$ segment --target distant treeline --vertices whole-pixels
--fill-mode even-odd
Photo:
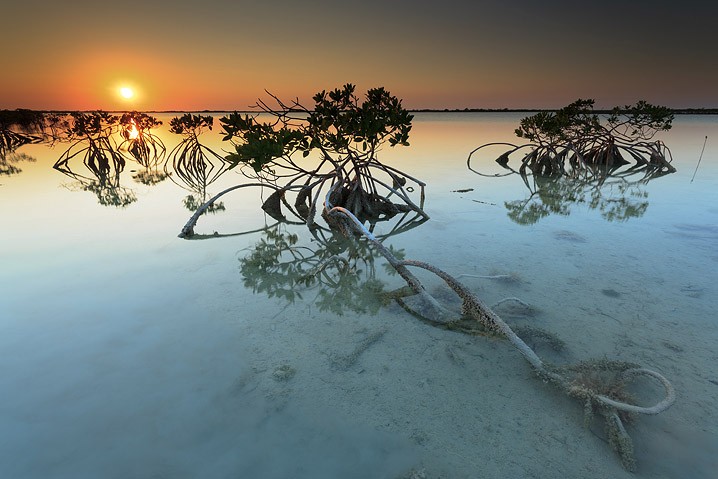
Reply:
[[[446,112],[451,113],[520,113],[553,112],[558,111],[558,109],[536,109],[514,108],[474,108],[452,109],[424,109],[406,109],[412,113],[442,113]],[[191,113],[198,114],[238,112],[239,113],[258,113],[258,110],[238,110],[229,109],[225,110],[145,110],[144,113],[161,114],[178,114]],[[682,115],[718,115],[718,108],[680,108],[676,109],[670,109],[672,113]],[[0,109],[0,111],[18,111],[50,113],[67,113],[71,111],[77,111],[90,112],[103,110],[33,110],[28,109],[6,110]],[[613,113],[613,109],[594,109],[593,112],[599,114],[608,114]],[[116,114],[125,112],[128,110],[105,110],[108,113]]]
[[[479,112],[484,113],[497,113],[510,112],[523,113],[546,112],[554,112],[559,110],[557,109],[518,109],[506,108],[494,109],[472,108],[466,108],[462,109],[411,109],[408,111],[421,113],[424,112],[443,112],[460,113],[464,112],[469,113]],[[672,113],[677,114],[704,115],[718,115],[718,108],[682,108],[680,109],[670,109]],[[594,109],[593,112],[599,114],[610,114],[614,112],[612,109]]]

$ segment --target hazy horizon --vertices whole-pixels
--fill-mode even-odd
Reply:
[[[63,110],[55,109],[37,109],[13,108],[11,109],[0,109],[1,110],[26,110],[53,113],[93,112],[122,113],[137,111],[150,114],[197,113],[210,113],[214,114],[231,112],[253,114],[262,114],[262,111],[255,109],[210,109],[186,110],[157,110],[149,109],[141,110],[129,108],[123,109],[106,110],[101,108],[76,110],[67,109]],[[512,113],[552,111],[558,110],[564,105],[555,107],[537,108],[463,108],[408,108],[407,111],[414,113]],[[675,108],[670,109],[675,113],[680,114],[684,112],[691,114],[695,112],[713,115],[718,114],[718,107],[709,107]],[[608,113],[611,109],[593,109],[597,113]]]

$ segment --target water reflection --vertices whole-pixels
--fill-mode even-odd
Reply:
[[[246,287],[257,293],[263,293],[270,297],[281,298],[290,304],[310,293],[316,294],[311,302],[322,311],[330,311],[340,316],[348,312],[376,314],[382,306],[386,297],[385,284],[378,278],[374,252],[368,243],[323,230],[315,230],[311,243],[301,242],[298,234],[288,232],[286,225],[280,223],[262,230],[262,237],[246,255],[240,259],[240,270]],[[388,247],[397,258],[404,258],[404,251]],[[392,268],[382,262],[388,274],[396,274]]]
[[[130,112],[122,115],[120,119],[120,134],[123,139],[119,146],[120,151],[125,151],[140,165],[145,169],[135,173],[132,179],[147,186],[152,186],[166,179],[168,174],[158,169],[166,155],[166,147],[160,138],[152,133],[152,129],[161,126],[162,122],[156,118],[140,112]]]
[[[0,110],[0,158],[4,158],[6,154],[11,153],[21,146],[26,144],[39,142],[43,140],[44,124],[43,113],[27,110]]]
[[[0,176],[9,176],[20,173],[23,170],[16,164],[23,162],[35,162],[36,159],[24,153],[18,153],[13,151],[13,152],[0,154]]]
[[[52,167],[78,182],[70,187],[84,191],[90,191],[96,195],[100,204],[106,206],[124,207],[138,200],[132,189],[121,186],[120,176],[126,166],[126,160],[120,152],[112,137],[120,122],[120,117],[101,111],[95,112],[73,112],[69,114],[67,125],[60,139],[71,144]]]
[[[632,169],[605,175],[600,173],[593,177],[587,176],[580,179],[561,176],[523,176],[523,180],[529,191],[528,198],[504,202],[508,217],[514,222],[524,225],[534,224],[541,219],[552,214],[567,216],[571,213],[572,206],[578,205],[599,211],[601,216],[608,221],[623,221],[642,216],[649,206],[648,195],[645,186],[651,178],[656,177],[655,171],[649,170]]]
[[[182,135],[183,139],[170,153],[164,168],[165,173],[179,186],[191,192],[183,201],[184,206],[191,211],[195,211],[208,200],[208,194],[207,187],[215,181],[228,170],[229,166],[222,157],[206,146],[200,143],[198,138],[204,129],[212,130],[213,116],[186,114],[180,117],[174,117],[170,122],[170,131],[175,134]],[[214,213],[226,210],[222,202],[212,203],[206,210],[205,213]]]
[[[28,110],[0,110],[0,175],[7,176],[18,174],[23,170],[17,164],[23,162],[34,162],[35,159],[26,154],[15,152],[20,147],[27,144],[41,142],[44,129],[43,114]]]
[[[413,211],[423,215],[424,183],[380,161],[377,155],[384,145],[407,146],[413,116],[401,106],[401,101],[383,88],[368,89],[364,100],[357,96],[353,83],[330,91],[321,91],[312,97],[314,105],[308,109],[297,100],[287,103],[269,93],[275,105],[271,105],[260,99],[255,106],[271,121],[263,121],[259,116],[243,115],[235,112],[220,119],[227,139],[234,148],[226,160],[240,167],[245,175],[257,183],[270,185],[277,190],[262,207],[276,218],[282,218],[281,205],[286,192],[297,193],[293,209],[285,199],[284,204],[289,211],[312,227],[315,213],[322,210],[321,202],[330,198],[332,204],[347,209],[362,222],[374,223],[387,220],[398,214]],[[420,191],[419,206],[410,197],[416,186]]]
[[[555,112],[542,112],[522,119],[515,135],[531,142],[520,145],[503,142],[493,142],[482,145],[472,151],[467,161],[468,169],[481,176],[498,177],[518,175],[530,192],[528,198],[505,202],[509,218],[520,224],[533,224],[550,214],[569,215],[573,204],[580,204],[599,211],[602,217],[608,221],[623,221],[643,215],[648,207],[647,192],[642,188],[650,180],[677,171],[672,165],[672,153],[662,141],[653,139],[657,133],[671,128],[673,115],[667,108],[654,106],[642,101],[633,106],[615,108],[604,121],[593,110],[593,100],[579,100]],[[472,165],[472,159],[497,149],[501,152],[494,160],[504,171],[492,174],[484,173]]]
[[[9,477],[25,477],[51,470],[75,477],[130,464],[127,476],[149,472],[164,477],[208,457],[235,470],[247,470],[225,462],[226,451],[246,446],[244,456],[260,457],[280,443],[286,451],[288,477],[298,464],[310,468],[329,450],[338,461],[366,455],[367,443],[393,459],[396,451],[374,436],[377,428],[408,438],[426,465],[426,477],[473,477],[482,467],[509,476],[568,476],[581,468],[587,477],[629,477],[601,441],[605,437],[599,424],[587,429],[580,424],[581,404],[564,400],[550,388],[536,389],[528,371],[502,342],[443,333],[404,316],[397,319],[397,306],[362,315],[344,305],[342,321],[327,328],[333,314],[315,315],[314,296],[342,278],[343,261],[330,263],[314,286],[295,288],[307,301],[280,299],[244,287],[239,257],[252,255],[259,240],[275,241],[264,234],[188,244],[167,238],[189,214],[180,204],[186,193],[168,180],[153,190],[136,185],[139,201],[121,212],[97,206],[90,194],[71,194],[55,186],[67,179],[50,169],[61,152],[27,144],[16,151],[37,156],[38,167],[23,161],[21,175],[1,179],[8,254],[4,258],[2,309],[5,313],[3,392],[4,432],[1,456]],[[639,477],[712,477],[718,444],[715,428],[716,402],[710,400],[715,342],[715,261],[718,256],[715,150],[708,149],[695,184],[689,184],[705,135],[716,130],[716,118],[685,119],[668,138],[680,173],[639,187],[650,194],[650,213],[620,225],[595,220],[599,211],[567,203],[572,216],[541,219],[541,228],[521,228],[508,221],[503,207],[457,208],[452,188],[486,188],[487,194],[476,198],[498,203],[531,195],[517,175],[498,180],[466,175],[465,153],[504,130],[510,133],[518,115],[448,115],[422,118],[411,150],[386,153],[392,163],[428,179],[433,221],[393,242],[413,257],[430,260],[454,273],[521,273],[524,282],[517,285],[468,279],[490,303],[510,293],[542,309],[543,313],[511,321],[552,331],[572,346],[563,353],[554,352],[541,339],[520,337],[551,359],[573,360],[607,355],[654,365],[674,382],[681,399],[669,413],[628,425],[640,463]],[[207,230],[234,231],[263,222],[258,206],[254,215],[204,219]],[[335,357],[348,357],[363,340],[388,325],[388,333],[350,369],[336,368]],[[284,224],[276,234],[299,234],[294,247],[316,248],[307,229]],[[272,372],[285,363],[298,370],[294,379],[278,382]],[[170,114],[159,134],[170,151],[182,138],[168,133]],[[454,294],[430,281],[431,292],[444,304],[456,298]],[[377,262],[373,277],[390,289],[399,279],[388,277]],[[597,244],[622,244],[609,255],[592,253]],[[228,173],[208,188],[219,190],[235,183]],[[587,243],[554,242],[566,230]],[[206,132],[200,140],[221,154],[219,141]],[[337,435],[336,431],[355,431],[359,421],[371,432]],[[480,411],[489,421],[474,420],[461,411]],[[251,211],[255,199],[232,199]],[[163,295],[137,284],[163,285]],[[294,447],[313,437],[315,447]],[[208,424],[213,426],[213,442],[206,442]],[[99,444],[103,430],[117,431]],[[248,269],[261,285],[262,271]],[[83,218],[65,215],[69,211],[83,211]],[[113,288],[107,288],[107,270],[111,271]],[[336,417],[351,417],[353,422],[334,422]],[[361,262],[355,267],[364,273],[370,269]],[[382,477],[410,477],[397,472]],[[378,465],[377,453],[366,460]],[[292,261],[287,251],[279,260]],[[109,236],[116,247],[106,248]]]
[[[119,116],[100,111],[90,112],[73,112],[62,114],[37,113],[37,130],[44,136],[38,136],[37,141],[70,143],[68,147],[52,167],[76,181],[69,189],[94,192],[100,204],[123,207],[135,202],[137,198],[133,190],[121,185],[121,175],[125,169],[128,159],[134,161],[144,169],[133,173],[133,180],[148,186],[156,185],[169,177],[178,185],[192,192],[183,202],[185,207],[193,211],[207,200],[207,187],[229,168],[222,158],[207,147],[199,143],[198,137],[205,128],[211,129],[213,120],[211,116],[186,115],[172,118],[170,132],[184,136],[182,140],[167,156],[167,149],[161,138],[151,131],[162,125],[162,121],[152,116],[139,112],[129,112]],[[223,204],[217,203],[208,209],[213,212],[225,210]],[[13,135],[13,145],[19,144]],[[119,145],[115,138],[120,137]]]

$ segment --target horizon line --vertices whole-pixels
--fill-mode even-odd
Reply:
[[[158,113],[162,114],[173,113],[223,113],[230,112],[256,114],[266,113],[268,112],[248,109],[211,109],[195,110],[167,109],[163,110],[155,109],[140,110],[134,109],[115,109],[111,110],[97,109],[83,109],[79,110],[65,109],[44,109],[16,108],[12,109],[0,108],[0,110],[11,111],[25,110],[52,113],[91,112],[124,113],[136,111],[146,113]],[[411,113],[497,113],[514,112],[516,113],[531,112],[557,111],[561,108],[506,108],[409,108],[405,109]],[[718,114],[718,107],[691,107],[669,108],[672,112],[678,114]],[[600,114],[613,112],[613,109],[595,109],[591,112]]]

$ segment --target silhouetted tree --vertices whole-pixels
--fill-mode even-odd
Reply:
[[[670,150],[660,141],[653,139],[657,133],[671,128],[673,114],[668,108],[652,105],[640,100],[635,105],[614,108],[604,120],[593,110],[594,100],[579,100],[555,112],[542,112],[523,118],[515,132],[518,137],[530,140],[530,144],[490,143],[481,146],[471,152],[467,161],[470,170],[480,175],[493,177],[519,174],[531,195],[525,200],[506,201],[505,205],[512,220],[522,224],[531,224],[550,214],[569,215],[571,203],[580,203],[599,210],[604,218],[611,221],[623,221],[643,214],[648,206],[645,191],[640,187],[650,180],[676,171],[671,162]],[[472,166],[472,157],[487,147],[509,147],[495,161],[508,172],[502,174],[486,175]],[[519,166],[515,168],[510,164],[513,157],[519,157]]]
[[[64,152],[54,165],[55,169],[70,168],[70,161],[80,157],[84,166],[100,181],[112,175],[119,175],[124,169],[126,162],[124,158],[119,152],[111,137],[118,127],[120,117],[101,111],[87,113],[83,112],[74,112],[70,113],[71,120],[65,132],[64,140],[71,143],[70,147]]]
[[[126,150],[136,162],[148,169],[154,168],[160,164],[166,153],[166,149],[164,144],[159,137],[151,133],[151,130],[162,125],[162,122],[154,117],[141,112],[132,112],[123,114],[120,118],[120,134],[123,139],[119,146],[120,150]]]
[[[12,153],[22,145],[41,142],[44,129],[44,116],[42,112],[19,109],[17,110],[0,110],[0,160],[3,160],[7,154]]]
[[[383,144],[407,146],[412,117],[402,106],[401,101],[383,88],[369,89],[363,101],[356,95],[354,85],[348,84],[342,88],[318,93],[313,97],[314,105],[310,110],[297,101],[287,104],[273,96],[277,106],[271,107],[261,99],[257,105],[261,111],[269,116],[270,121],[262,121],[263,117],[234,113],[220,120],[226,134],[225,139],[233,143],[235,151],[226,158],[230,162],[251,167],[251,171],[243,170],[248,177],[278,186],[273,199],[277,208],[281,203],[299,217],[311,224],[322,189],[330,191],[334,202],[347,208],[360,218],[373,222],[403,212],[415,211],[425,216],[423,210],[410,199],[408,194],[413,188],[405,188],[408,177],[423,190],[424,184],[378,161],[378,153]],[[297,195],[292,209],[283,196],[293,190]],[[312,159],[307,158],[314,152],[317,156]]]
[[[131,112],[123,114],[120,118],[120,134],[123,140],[118,147],[120,151],[126,151],[135,161],[145,168],[133,175],[133,179],[145,185],[152,186],[166,179],[168,174],[157,170],[166,154],[166,147],[160,138],[150,131],[163,123],[154,117],[141,112]]]
[[[587,173],[608,175],[625,165],[647,166],[661,173],[671,173],[676,171],[671,164],[670,150],[659,140],[653,140],[656,133],[670,129],[674,115],[670,109],[640,101],[633,105],[614,108],[604,123],[593,110],[594,100],[579,100],[555,112],[541,112],[522,119],[519,127],[515,131],[516,135],[531,142],[525,145],[515,145],[508,143],[488,143],[477,148],[470,153],[468,162],[471,169],[471,157],[484,148],[502,144],[511,148],[495,159],[501,166],[512,172],[517,172],[523,176],[529,175],[581,177]],[[528,149],[521,159],[517,171],[508,164],[513,154]]]
[[[170,131],[175,134],[182,135],[184,139],[170,152],[164,167],[165,173],[178,185],[192,193],[183,200],[185,207],[191,211],[195,210],[207,200],[207,187],[221,176],[230,167],[223,158],[206,146],[201,144],[198,138],[205,129],[212,129],[214,118],[210,116],[187,114],[180,117],[173,117],[170,122]],[[206,212],[217,212],[225,209],[221,202],[213,203],[206,208]]]
[[[61,136],[62,140],[71,143],[69,147],[54,164],[55,169],[78,181],[82,190],[93,192],[98,198],[99,204],[124,207],[137,200],[134,192],[120,185],[120,176],[127,162],[119,151],[112,137],[119,127],[119,117],[102,111],[94,112],[70,112],[66,128]],[[77,163],[81,158],[85,170],[80,172]]]

